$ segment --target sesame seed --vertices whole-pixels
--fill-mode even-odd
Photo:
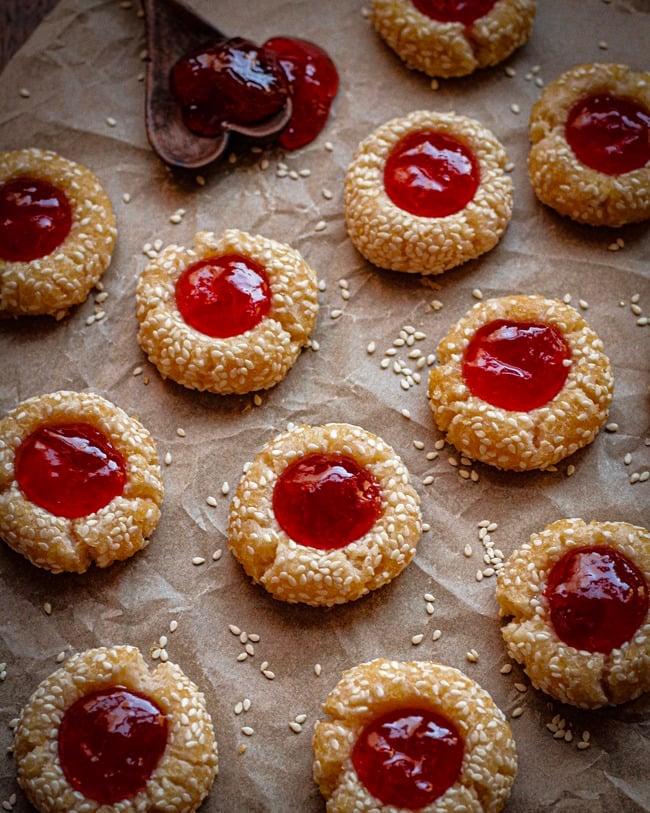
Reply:
[[[524,709],[521,707],[517,707],[512,711],[511,716],[513,718],[517,718],[521,716],[524,712]]]
[[[31,94],[30,95],[30,91],[27,88],[23,87],[24,88],[20,88],[19,93],[20,96],[24,98],[29,98]]]
[[[184,429],[179,427],[179,428],[176,429],[176,435],[182,438],[186,437],[186,433]]]
[[[466,544],[463,551],[464,555],[464,556],[468,558],[472,556],[472,548],[470,544]]]
[[[130,193],[126,192],[125,192],[122,197],[123,202],[126,204],[127,204],[131,201],[131,197]]]
[[[246,736],[251,736],[254,734],[254,730],[252,727],[248,726],[243,726],[241,729],[241,733],[245,735]]]
[[[474,649],[470,649],[466,654],[466,660],[471,663],[477,663],[479,659],[478,652]]]
[[[51,615],[52,611],[52,607],[50,603],[51,602],[45,602],[43,605],[43,609],[46,615]]]
[[[230,624],[228,628],[231,633],[232,634],[236,636],[240,635],[242,631],[238,626]]]
[[[314,672],[317,677],[319,677],[320,676],[322,671],[322,667],[320,663],[316,663],[314,666]]]
[[[632,457],[631,453],[626,453],[623,459],[624,464],[626,465],[630,465],[632,461]]]
[[[582,740],[578,742],[577,743],[577,748],[580,750],[585,750],[590,747],[590,743],[587,741]]]
[[[171,452],[167,452],[165,455],[164,460],[165,465],[169,466],[172,462],[172,456]]]
[[[295,733],[301,733],[303,729],[301,724],[296,721],[291,721],[288,725],[291,730]]]
[[[111,127],[116,127],[117,123],[116,119],[110,116],[106,118],[106,124]]]
[[[572,476],[575,472],[575,465],[571,464],[567,467],[566,473],[568,477]]]
[[[435,629],[432,635],[432,640],[435,641],[439,640],[442,634],[441,630],[439,629]]]
[[[206,503],[211,507],[215,507],[219,504],[218,503],[215,497],[211,495],[209,495],[206,499]]]
[[[248,655],[249,654],[244,651],[239,654],[236,659],[238,662],[242,662],[248,659]]]
[[[608,45],[606,41],[600,41],[598,44],[599,49],[603,50],[607,50],[608,49]]]
[[[410,411],[407,409],[405,408],[401,410],[401,414],[404,418],[409,419],[410,419]]]
[[[505,66],[504,72],[507,76],[512,78],[516,76],[516,71],[513,67],[509,66]]]
[[[605,426],[605,430],[609,432],[614,433],[618,431],[619,427],[618,423],[612,422],[610,423],[609,423]]]
[[[472,290],[472,295],[475,299],[480,300],[482,300],[483,296],[483,294],[481,290],[477,288],[476,288]]]
[[[196,556],[197,557],[193,557],[192,562],[193,565],[198,566],[202,565],[206,562],[204,557]]]
[[[508,663],[502,666],[500,670],[500,673],[504,675],[509,674],[512,672],[512,664]]]
[[[169,631],[172,633],[176,631],[178,627],[178,621],[174,619],[173,618],[170,622],[169,627]]]
[[[331,141],[327,141],[326,143],[325,141],[324,147],[326,151],[331,152],[334,150],[334,146]]]
[[[326,229],[327,225],[325,221],[324,220],[320,220],[314,227],[314,231],[319,232],[323,231]]]
[[[422,642],[424,638],[424,634],[423,633],[419,633],[411,637],[411,643],[416,646],[418,645]]]
[[[336,319],[343,315],[343,311],[340,309],[333,309],[330,315],[332,319]]]
[[[222,555],[222,549],[217,549],[212,553],[212,557],[213,561],[218,561],[221,559]]]
[[[329,200],[333,199],[333,192],[327,188],[323,188],[321,193],[324,199]]]
[[[227,495],[230,491],[230,487],[228,482],[224,481],[221,487],[221,492],[223,496]]]
[[[520,107],[517,103],[513,103],[510,105],[510,109],[513,114],[519,114],[520,112]]]
[[[199,174],[195,178],[195,182],[200,186],[205,186],[206,182],[206,181],[205,177]]]
[[[269,680],[271,680],[275,679],[275,673],[270,670],[266,669],[262,671],[263,676]]]

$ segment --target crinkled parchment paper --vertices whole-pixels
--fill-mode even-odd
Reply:
[[[542,84],[578,62],[619,61],[646,70],[650,7],[646,0],[541,0],[532,39],[506,63],[517,72],[507,76],[503,65],[433,88],[426,76],[409,71],[375,34],[359,2],[344,0],[195,1],[195,8],[225,31],[261,42],[278,33],[310,39],[327,48],[340,70],[341,87],[327,128],[312,145],[286,156],[269,147],[259,154],[241,146],[203,173],[205,184],[167,169],[149,148],[144,129],[144,26],[134,5],[113,0],[63,0],[0,76],[0,148],[50,148],[93,169],[115,203],[119,232],[117,250],[105,277],[104,319],[86,324],[95,308],[94,296],[60,323],[50,319],[4,320],[0,326],[0,407],[4,413],[29,396],[65,388],[96,391],[142,419],[171,463],[163,467],[166,490],[162,518],[147,550],[108,570],[56,576],[38,570],[6,547],[0,548],[0,662],[7,666],[0,688],[0,802],[18,794],[15,810],[29,809],[15,782],[9,724],[33,690],[65,654],[100,645],[132,643],[148,654],[166,634],[168,653],[205,692],[220,746],[220,774],[203,809],[230,813],[323,811],[325,806],[311,777],[311,731],[322,701],[344,669],[374,657],[439,660],[463,670],[487,689],[508,716],[519,706],[524,712],[511,720],[521,762],[508,813],[650,810],[650,698],[592,714],[556,704],[530,687],[518,665],[506,676],[492,576],[477,582],[476,571],[485,567],[477,524],[484,519],[498,524],[491,541],[507,555],[533,532],[566,515],[648,525],[649,481],[630,483],[630,475],[649,469],[648,328],[637,325],[638,313],[650,312],[650,247],[644,225],[615,231],[579,227],[537,203],[526,176],[528,114]],[[609,420],[619,425],[550,473],[508,474],[480,465],[450,466],[454,450],[445,446],[435,461],[426,457],[439,439],[426,400],[426,379],[405,392],[392,368],[380,369],[381,358],[407,323],[426,335],[415,344],[427,356],[454,321],[474,305],[478,288],[484,298],[518,292],[570,298],[602,337],[615,371],[616,389]],[[415,560],[394,583],[353,604],[325,610],[284,605],[251,584],[225,547],[229,497],[246,461],[290,422],[357,422],[392,444],[411,470],[430,529],[423,534]],[[290,243],[303,254],[326,284],[314,337],[320,349],[306,350],[284,381],[260,399],[199,394],[162,380],[137,347],[133,296],[148,242],[192,244],[195,232],[236,227]],[[496,133],[510,154],[516,191],[513,220],[499,246],[478,260],[430,281],[375,270],[356,253],[346,235],[342,210],[342,178],[357,143],[384,120],[425,107],[475,116]],[[239,661],[244,645],[228,626],[259,635],[253,654]],[[554,736],[547,726],[559,714],[574,741]],[[307,716],[301,734],[288,727],[299,713]],[[589,749],[576,748],[585,730],[591,734]],[[280,161],[298,174],[277,177]],[[265,660],[276,679],[268,680],[259,669]],[[235,706],[249,697],[250,709],[237,715]],[[433,614],[427,613],[426,593],[435,597]],[[186,211],[178,224],[169,221],[178,208]],[[348,281],[349,299],[342,298],[340,280]],[[470,648],[478,652],[478,663],[465,659]],[[619,236],[625,246],[607,250]],[[459,469],[477,474],[464,480]]]

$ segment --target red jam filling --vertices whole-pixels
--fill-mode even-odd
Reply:
[[[20,489],[28,500],[58,516],[70,518],[79,518],[98,511],[122,492],[126,481],[126,465],[122,456],[101,432],[84,422],[59,425],[42,425],[24,440],[17,450],[15,458],[15,476]]]
[[[460,22],[466,26],[470,26],[478,19],[489,13],[495,4],[497,0],[413,0],[414,6],[423,14],[433,19],[443,22]]]
[[[248,257],[236,254],[231,254],[200,261],[188,267],[181,275],[176,286],[176,300],[178,308],[186,323],[200,332],[214,338],[226,338],[241,334],[255,327],[269,312],[271,304],[271,289],[263,266]]]
[[[11,262],[29,262],[48,255],[61,245],[69,233],[72,222],[72,211],[68,200],[64,192],[45,180],[28,177],[17,177],[0,184],[0,259]]]
[[[249,41],[241,38],[233,38],[212,47],[207,47],[185,56],[174,65],[171,72],[171,89],[181,107],[184,122],[188,129],[202,136],[217,136],[223,131],[227,123],[250,124],[260,122],[276,114],[284,107],[288,94],[287,82],[284,72],[273,55]]]
[[[504,320],[495,320],[478,329],[467,347],[462,366],[463,377],[467,386],[474,395],[493,405],[507,410],[527,412],[542,406],[554,398],[565,384],[569,369],[565,361],[571,358],[570,350],[561,333],[553,326],[535,323]]]
[[[92,692],[76,701],[65,713],[60,724],[58,738],[58,753],[62,769],[70,785],[79,792],[103,805],[110,805],[131,798],[144,789],[166,748],[168,736],[168,722],[166,716],[152,700],[121,687],[111,687]]]
[[[314,453],[298,459],[289,465],[279,477],[273,492],[273,510],[279,524],[289,537],[299,544],[325,550],[339,549],[362,537],[373,527],[382,510],[381,492],[378,484],[372,474],[351,457],[337,453]]]
[[[384,185],[387,195],[396,206],[414,215],[422,217],[444,217],[460,211],[473,199],[480,181],[480,172],[478,164],[471,151],[453,137],[434,131],[413,132],[401,139],[388,156],[384,170]]]
[[[383,804],[409,810],[418,810],[432,803],[458,780],[464,753],[464,743],[455,725],[443,715],[427,710],[414,708],[394,710],[376,719],[366,727],[357,740],[352,751],[352,763],[360,780],[369,792]]]
[[[266,41],[263,47],[265,52],[273,54],[282,66],[288,81],[292,103],[292,114],[289,122],[280,135],[278,140],[282,146],[291,150],[297,149],[313,141],[323,129],[328,118],[330,109],[339,87],[339,75],[333,62],[325,51],[313,43],[300,39],[285,37],[276,37]]]
[[[569,113],[565,130],[567,141],[578,159],[588,167],[609,175],[618,175],[642,168],[650,161],[650,111],[634,100],[605,93],[588,96],[576,103]]]
[[[551,569],[544,594],[548,601],[552,624],[559,638],[570,646],[591,652],[608,653],[630,640],[645,620],[648,610],[648,586],[644,575],[636,565],[616,549],[604,545],[571,549]]]

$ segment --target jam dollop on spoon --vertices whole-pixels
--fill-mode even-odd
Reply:
[[[150,60],[147,82],[147,133],[154,150],[168,163],[180,167],[197,168],[214,160],[225,151],[231,132],[253,139],[267,140],[276,136],[285,149],[296,149],[314,140],[324,127],[339,86],[338,72],[328,54],[312,42],[290,37],[275,37],[260,46],[242,37],[228,37],[189,10],[178,0],[143,0]]]

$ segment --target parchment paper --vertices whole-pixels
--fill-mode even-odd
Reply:
[[[432,88],[426,76],[409,71],[377,37],[359,2],[288,0],[196,0],[194,7],[223,30],[261,42],[278,33],[311,39],[329,50],[340,71],[341,87],[325,132],[310,146],[284,156],[272,147],[256,154],[241,146],[203,174],[206,184],[167,169],[150,150],[144,130],[144,26],[136,5],[109,0],[63,0],[0,76],[0,148],[47,147],[91,168],[102,180],[114,203],[119,226],[118,248],[103,281],[108,297],[99,307],[92,297],[61,323],[50,319],[4,320],[0,325],[0,407],[4,413],[29,396],[65,388],[98,392],[142,420],[171,464],[163,466],[166,491],[161,521],[147,550],[108,570],[56,576],[38,570],[5,546],[0,551],[0,663],[6,663],[0,691],[0,803],[17,794],[14,810],[30,809],[16,785],[9,724],[36,686],[67,655],[93,646],[132,643],[148,655],[166,634],[168,655],[204,690],[218,736],[221,769],[203,811],[323,812],[325,806],[311,777],[311,731],[322,701],[344,669],[375,657],[438,660],[459,668],[481,683],[509,717],[518,706],[524,713],[510,720],[519,751],[519,770],[507,813],[650,810],[650,698],[591,713],[559,705],[530,687],[520,667],[501,675],[507,659],[499,632],[493,577],[475,580],[484,565],[477,524],[483,519],[499,523],[491,541],[507,555],[533,532],[566,515],[648,525],[648,481],[630,483],[630,475],[649,469],[648,330],[636,322],[650,307],[650,249],[645,225],[613,230],[579,227],[537,203],[525,173],[528,113],[541,85],[578,62],[619,61],[647,71],[650,7],[647,0],[541,0],[531,41],[507,61],[517,76],[507,76],[503,65]],[[404,392],[397,375],[379,365],[405,323],[427,335],[416,346],[431,354],[449,326],[475,303],[474,288],[487,297],[519,292],[571,298],[602,338],[615,370],[616,388],[610,418],[620,429],[601,432],[593,444],[548,473],[508,474],[480,465],[465,466],[478,480],[464,479],[448,461],[456,452],[446,446],[435,461],[426,457],[439,439],[426,400],[426,366],[421,384]],[[394,583],[355,603],[326,610],[281,604],[253,585],[225,548],[228,502],[247,460],[289,423],[356,422],[392,443],[411,471],[430,530],[424,533],[415,559]],[[137,347],[134,294],[137,277],[147,262],[142,246],[158,240],[190,245],[197,230],[235,227],[290,243],[302,253],[326,283],[315,333],[319,351],[306,350],[284,381],[260,399],[199,394],[162,380]],[[347,238],[341,206],[343,175],[358,142],[383,121],[425,107],[475,116],[496,133],[510,153],[516,194],[513,220],[499,246],[478,260],[432,280],[377,271],[359,256]],[[252,658],[236,660],[245,647],[228,626],[259,635]],[[558,714],[575,736],[569,743],[546,727]],[[299,174],[296,179],[275,174],[280,161]],[[303,732],[294,734],[288,723],[305,713]],[[277,677],[270,681],[259,672],[264,660]],[[589,749],[576,748],[586,729],[591,735]],[[235,706],[248,697],[251,709],[236,715]],[[433,615],[426,612],[426,593],[435,596]],[[339,280],[347,280],[350,299],[343,300]],[[178,208],[187,211],[178,224],[169,221]],[[607,249],[619,236],[625,243],[619,251]],[[87,324],[98,306],[105,317]],[[465,659],[470,648],[478,653],[478,663]]]

